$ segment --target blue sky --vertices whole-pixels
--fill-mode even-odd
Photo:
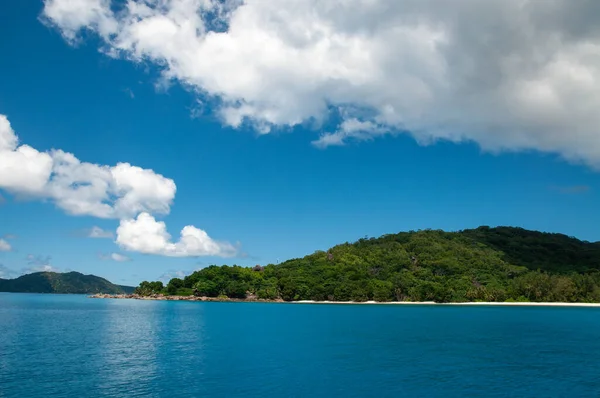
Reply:
[[[296,94],[293,100],[310,102],[301,112],[293,101],[286,109],[286,92],[270,102],[261,102],[262,91],[251,91],[240,82],[235,93],[216,88],[208,77],[198,78],[171,65],[172,80],[165,86],[164,66],[150,56],[140,62],[130,48],[114,58],[105,54],[111,46],[102,37],[102,23],[95,20],[72,22],[60,7],[44,12],[44,2],[29,1],[5,3],[0,31],[0,114],[5,115],[20,142],[42,152],[57,149],[73,154],[84,163],[113,166],[122,161],[151,171],[175,182],[177,191],[166,212],[152,213],[156,221],[164,221],[174,242],[187,224],[207,232],[215,242],[225,242],[234,252],[180,250],[175,257],[166,248],[150,249],[117,239],[117,229],[124,220],[134,220],[137,214],[103,217],[69,214],[53,195],[29,195],[0,182],[0,235],[7,246],[0,254],[0,278],[46,267],[92,273],[117,283],[136,285],[143,279],[154,280],[166,274],[186,273],[209,264],[264,264],[305,255],[346,241],[400,231],[426,228],[455,230],[486,225],[508,225],[568,234],[591,241],[599,240],[597,156],[597,132],[565,118],[563,130],[549,131],[542,122],[529,130],[513,125],[499,110],[498,120],[487,116],[486,110],[466,108],[464,114],[452,113],[462,121],[439,134],[433,120],[418,122],[402,114],[405,125],[382,117],[382,110],[357,102],[355,92],[322,84],[317,92]],[[251,105],[240,125],[224,108],[232,97]],[[325,112],[312,110],[313,98],[324,98],[329,105]],[[479,134],[477,128],[487,120],[501,130]],[[395,94],[399,105],[420,94],[408,91]],[[103,229],[109,238],[90,238],[89,232],[94,226]],[[72,26],[92,26],[72,41]],[[358,132],[342,122],[360,120],[365,131]],[[331,137],[333,145],[314,144],[322,137]],[[46,2],[46,9],[61,2],[56,0]],[[554,138],[543,141],[544,133]]]

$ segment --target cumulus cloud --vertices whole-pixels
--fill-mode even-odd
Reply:
[[[283,8],[279,2],[258,0],[170,0],[156,1],[128,0],[124,4],[107,0],[45,0],[43,20],[56,27],[69,42],[76,41],[83,29],[96,33],[101,39],[103,53],[137,62],[152,62],[161,67],[164,81],[177,80],[220,105],[218,111],[225,124],[236,127],[247,121],[264,134],[272,128],[328,120],[333,110],[343,116],[338,128],[322,135],[315,145],[322,147],[367,139],[389,132],[409,131],[421,144],[437,140],[474,141],[487,150],[537,150],[553,153],[600,168],[600,112],[600,29],[597,23],[600,5],[597,1],[537,0],[405,0],[350,0],[343,3],[317,0],[288,0]],[[361,125],[361,130],[348,130],[348,121]],[[39,159],[41,169],[47,171],[48,159]],[[32,151],[17,156],[45,157]]]
[[[313,145],[320,148],[325,148],[329,146],[339,146],[344,145],[350,139],[360,140],[360,141],[373,139],[375,137],[379,135],[387,134],[389,130],[370,121],[361,121],[355,118],[351,118],[343,121],[336,132],[322,134],[318,140],[313,141]]]
[[[107,254],[98,254],[100,255],[98,257],[102,260],[109,260],[119,262],[126,262],[131,261],[131,258],[125,255],[118,253],[111,253]]]
[[[72,154],[59,150],[40,152],[27,145],[18,145],[18,139],[5,115],[0,115],[0,188],[17,195],[51,200],[60,208],[72,215],[88,215],[103,218],[121,218],[134,216],[140,212],[146,211],[168,215],[176,190],[174,181],[150,170],[124,163],[119,163],[114,166],[99,165],[80,161]]]
[[[77,31],[83,24],[92,26],[102,34],[105,35],[109,34],[117,27],[111,17],[110,6],[110,0],[69,0],[65,1],[47,3],[44,11],[47,16],[52,19],[61,22],[63,36],[73,42],[76,38]]]
[[[233,255],[235,251],[231,244],[213,241],[203,230],[190,226],[183,228],[181,241],[175,244],[170,243],[164,222],[157,222],[149,213],[168,214],[176,191],[175,182],[151,170],[120,162],[115,166],[99,165],[80,161],[72,154],[59,150],[40,152],[26,145],[21,145],[6,116],[0,114],[0,188],[17,195],[50,200],[69,214],[94,216],[101,218],[117,218],[121,220],[117,241],[120,245],[128,250],[171,256]],[[93,238],[113,238],[113,233],[94,226],[87,234]],[[125,257],[116,253],[110,256],[114,261],[124,261]],[[10,244],[0,239],[0,249],[10,250]],[[163,239],[162,246],[156,244],[158,238]]]
[[[4,239],[0,238],[0,252],[7,252],[12,250],[12,248],[10,244]]]
[[[99,227],[95,226],[94,226],[90,229],[85,231],[86,236],[92,238],[96,238],[100,239],[105,238],[113,238],[114,235],[112,231],[105,230]]]
[[[11,127],[10,123],[5,115],[0,115],[0,187],[10,192],[26,195],[41,195],[44,190],[52,172],[52,157],[47,153],[42,153],[27,145],[18,146],[18,139]]]
[[[116,241],[124,250],[175,257],[216,256],[231,257],[236,255],[237,250],[231,243],[215,241],[204,231],[193,226],[186,226],[181,230],[179,242],[171,242],[171,235],[167,232],[165,223],[161,221],[156,221],[154,217],[147,213],[140,213],[136,219],[129,219],[121,220],[118,228]]]

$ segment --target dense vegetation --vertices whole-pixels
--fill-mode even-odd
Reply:
[[[436,230],[414,231],[388,235],[335,246],[326,252],[318,251],[302,258],[289,260],[281,264],[250,268],[235,266],[209,266],[182,279],[174,278],[165,286],[160,282],[143,282],[135,291],[140,294],[193,294],[211,297],[248,298],[293,300],[378,301],[434,301],[438,302],[499,301],[600,302],[600,244],[581,241],[561,234],[550,234],[509,227],[480,227],[476,229],[457,232],[447,232]]]
[[[87,294],[98,293],[106,293],[111,294],[130,293],[135,289],[132,287],[115,285],[103,278],[92,275],[86,275],[76,272],[61,273],[49,272],[37,272],[21,276],[15,279],[0,279],[0,292],[53,293]]]

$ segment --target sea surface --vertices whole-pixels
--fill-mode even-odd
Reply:
[[[0,397],[440,397],[600,397],[600,308],[414,306],[188,302],[93,299],[76,295],[48,295],[0,293]]]

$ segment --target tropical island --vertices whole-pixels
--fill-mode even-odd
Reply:
[[[540,232],[511,227],[482,227],[454,232],[436,230],[424,230],[385,235],[378,238],[364,238],[352,243],[343,243],[332,248],[278,264],[250,267],[213,265],[195,272],[183,279],[173,278],[168,283],[143,281],[135,290],[134,295],[117,296],[123,298],[207,300],[212,301],[311,301],[324,302],[434,302],[438,303],[499,302],[525,303],[530,302],[600,303],[600,242],[588,242],[560,234]]]

